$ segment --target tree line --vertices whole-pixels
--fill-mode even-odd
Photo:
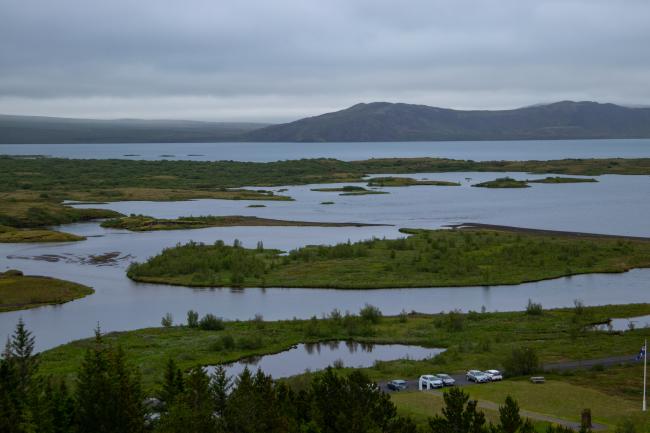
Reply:
[[[253,373],[247,369],[235,379],[229,378],[222,367],[218,367],[209,375],[203,367],[192,368],[189,372],[182,372],[171,359],[167,363],[161,384],[154,396],[147,397],[142,388],[138,370],[130,365],[123,350],[106,342],[97,328],[93,345],[88,348],[73,385],[39,374],[38,355],[34,354],[34,337],[20,319],[0,361],[0,431],[8,433],[139,433],[147,431],[165,433],[197,432],[204,433],[252,433],[256,432],[283,433],[414,433],[421,431],[436,433],[530,433],[534,431],[532,424],[520,416],[518,404],[509,397],[499,411],[499,423],[487,423],[484,415],[464,391],[456,387],[445,393],[443,414],[432,417],[423,430],[411,418],[400,416],[390,397],[358,369],[349,374],[339,374],[330,368],[315,376],[306,389],[295,390],[285,383],[276,381],[261,371]],[[549,427],[548,433],[567,433],[573,431],[562,427]]]

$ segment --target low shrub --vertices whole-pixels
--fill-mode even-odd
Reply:
[[[220,330],[224,330],[225,326],[223,319],[212,314],[208,313],[201,319],[198,323],[199,328],[203,330],[213,330],[211,331]]]

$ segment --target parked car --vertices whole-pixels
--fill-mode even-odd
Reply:
[[[437,377],[442,380],[444,386],[454,386],[456,382],[450,375],[442,373],[438,374],[436,374]]]
[[[419,390],[425,389],[429,389],[442,388],[444,385],[442,380],[435,375],[422,375],[419,379]]]
[[[491,381],[490,377],[488,375],[481,371],[477,370],[469,370],[466,374],[466,379],[469,381],[477,383],[486,383]]]
[[[399,391],[402,390],[407,389],[408,385],[406,381],[405,380],[401,380],[395,379],[397,380],[393,380],[389,381],[387,385],[388,389],[395,391]]]
[[[490,369],[492,370],[486,370],[484,373],[488,375],[490,377],[491,381],[499,381],[503,380],[503,378],[502,373],[498,370]]]

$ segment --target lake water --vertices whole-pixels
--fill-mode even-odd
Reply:
[[[650,157],[650,139],[605,139],[601,140],[559,140],[412,142],[316,143],[156,143],[84,144],[0,144],[0,154],[23,155],[44,155],[69,158],[100,159],[114,158],[155,160],[160,159],[257,161],[261,162],[292,159],[328,157],[344,160],[361,160],[371,158],[402,157],[438,157],[458,159],[485,160],[522,160],[537,159],[541,160],[571,158],[601,158],[618,157],[627,158]]]
[[[328,244],[379,237],[399,238],[399,227],[437,228],[447,224],[474,222],[563,230],[650,237],[650,176],[598,176],[599,183],[561,184],[537,184],[525,189],[496,189],[472,188],[469,184],[500,177],[505,173],[420,173],[412,177],[460,181],[461,187],[420,186],[403,188],[384,188],[391,194],[351,196],[311,191],[312,186],[293,186],[285,193],[297,199],[291,202],[266,202],[266,208],[247,208],[251,201],[202,200],[175,202],[119,202],[100,206],[126,213],[139,213],[168,218],[187,215],[252,215],[271,218],[313,221],[346,221],[389,224],[393,226],[332,228],[316,227],[230,227],[193,230],[132,233],[124,230],[103,229],[95,222],[62,226],[63,230],[89,237],[84,242],[45,244],[0,244],[0,270],[16,268],[33,275],[45,275],[76,281],[94,287],[96,294],[62,305],[0,314],[0,339],[10,333],[21,316],[37,337],[37,348],[41,350],[76,339],[90,336],[98,322],[105,331],[126,330],[159,325],[161,317],[169,311],[177,321],[184,320],[187,310],[194,309],[203,314],[210,312],[228,319],[249,319],[260,313],[268,320],[306,318],[331,312],[335,308],[356,313],[366,303],[376,305],[386,314],[397,314],[403,310],[432,313],[454,309],[500,311],[523,309],[529,298],[542,303],[545,308],[572,306],[574,299],[581,299],[588,305],[646,302],[650,299],[650,269],[636,270],[622,274],[592,274],[513,286],[414,289],[354,290],[259,288],[236,290],[227,288],[199,289],[135,283],[126,278],[125,270],[131,260],[141,261],[167,247],[192,240],[212,243],[220,238],[229,244],[238,238],[246,246],[253,246],[261,239],[266,247],[287,250],[309,244]],[[102,264],[90,264],[88,256],[113,252],[113,260]],[[521,173],[508,173],[515,178],[535,178]],[[331,201],[335,205],[321,205],[321,201]]]
[[[253,374],[259,369],[276,378],[283,378],[301,374],[307,371],[313,371],[322,370],[336,363],[341,363],[345,367],[356,367],[361,368],[373,366],[375,362],[403,359],[420,360],[434,357],[443,352],[445,349],[429,348],[418,346],[395,344],[369,344],[350,341],[329,341],[331,342],[299,344],[289,350],[274,354],[249,358],[224,366],[228,376],[239,376],[247,367]],[[210,374],[214,370],[208,366],[207,370]]]
[[[609,323],[604,324],[600,324],[593,327],[593,329],[603,331],[626,331],[634,329],[645,328],[650,327],[650,315],[646,315],[644,316],[633,317],[627,318],[612,318]]]

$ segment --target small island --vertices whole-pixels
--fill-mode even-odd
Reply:
[[[81,241],[86,239],[85,237],[63,232],[45,229],[22,229],[0,225],[0,243],[28,243],[35,242],[68,242]]]
[[[530,188],[526,181],[518,180],[508,177],[503,177],[491,181],[487,181],[472,185],[473,187],[494,188]]]
[[[373,187],[403,187],[420,185],[437,186],[460,186],[460,183],[448,181],[428,180],[421,180],[405,177],[376,177],[368,180],[368,186]]]
[[[321,227],[350,227],[381,226],[381,224],[368,224],[352,222],[317,222],[280,220],[256,217],[254,216],[215,216],[181,217],[174,219],[164,219],[141,215],[130,215],[132,216],[111,219],[100,223],[103,228],[123,229],[134,231],[181,230],[206,228],[211,227],[256,226],[298,226]]]
[[[267,205],[259,204],[251,204],[246,207],[251,208],[265,208],[266,206]]]
[[[562,177],[556,176],[550,176],[542,179],[536,179],[518,180],[508,177],[499,178],[492,181],[488,181],[472,185],[474,187],[497,188],[525,188],[530,187],[529,183],[550,184],[582,183],[591,183],[598,182],[598,180],[591,178]]]
[[[37,276],[25,276],[20,270],[10,270],[3,273],[0,272],[0,312],[12,311],[31,308],[46,305],[60,304],[92,294],[94,290],[86,286],[68,281],[53,278]]]
[[[369,190],[363,187],[359,186],[351,186],[346,186],[341,187],[321,188],[317,188],[311,189],[311,191],[322,192],[340,192],[339,196],[355,196],[360,195],[383,194],[388,194],[388,192],[383,191]]]
[[[332,201],[331,201],[324,201],[319,204],[324,205],[332,205],[336,203]]]
[[[591,183],[598,182],[598,180],[591,178],[562,177],[556,176],[552,176],[541,179],[526,180],[527,183],[537,183],[552,184],[575,183]]]
[[[527,232],[522,229],[492,229],[468,228],[449,230],[401,230],[410,237],[398,239],[376,239],[330,246],[306,246],[284,254],[280,251],[264,249],[262,245],[255,249],[243,248],[238,241],[232,247],[220,242],[213,244],[190,243],[170,248],[142,263],[133,263],[126,274],[135,281],[189,286],[284,287],[354,289],[473,286],[515,284],[586,273],[621,272],[640,267],[650,267],[650,240],[563,232]]]

